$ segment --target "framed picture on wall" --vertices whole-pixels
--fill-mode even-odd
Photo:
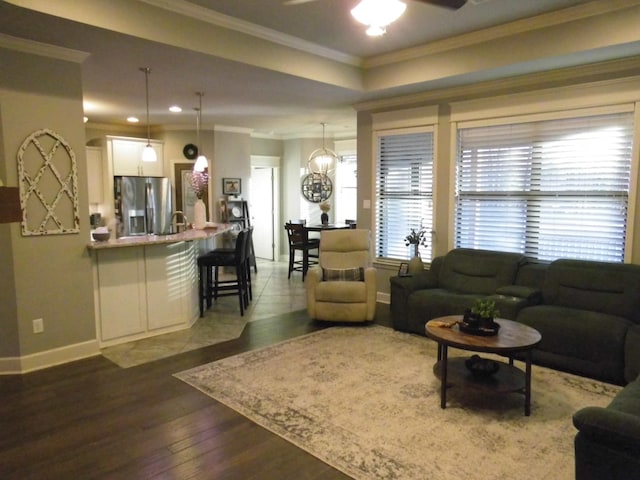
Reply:
[[[241,178],[222,178],[223,186],[223,194],[228,195],[232,195],[236,196],[242,194],[241,185]]]

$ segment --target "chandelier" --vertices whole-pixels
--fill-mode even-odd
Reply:
[[[323,147],[315,150],[311,154],[308,161],[308,168],[313,173],[320,174],[325,176],[335,168],[335,166],[339,160],[338,155],[332,150],[325,147],[325,123],[322,123],[323,131]]]

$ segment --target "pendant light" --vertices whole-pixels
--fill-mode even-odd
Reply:
[[[149,67],[141,67],[140,70],[144,72],[145,76],[146,103],[146,111],[147,133],[147,144],[142,153],[142,162],[157,162],[157,156],[155,151],[150,143],[150,133],[149,110],[149,98],[148,77],[151,71]]]
[[[208,167],[208,161],[205,155],[204,155],[202,146],[200,142],[200,131],[202,108],[202,96],[204,96],[204,92],[196,92],[196,94],[199,98],[199,108],[196,109],[198,113],[197,118],[197,144],[199,155],[194,165],[193,170],[197,172],[204,172]]]
[[[326,175],[334,169],[339,159],[337,154],[332,150],[325,147],[325,123],[322,123],[323,133],[322,137],[323,139],[323,144],[322,148],[314,150],[311,154],[308,161],[308,166],[310,171],[317,174]]]

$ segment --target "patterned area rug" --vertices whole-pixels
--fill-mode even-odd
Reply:
[[[378,326],[335,327],[181,372],[175,376],[352,477],[358,479],[475,479],[507,479],[568,480],[574,478],[574,467],[572,414],[585,405],[605,406],[618,391],[618,387],[534,366],[533,371],[531,417],[523,416],[523,395],[477,396],[467,390],[450,388],[446,410],[439,407],[439,382],[431,371],[436,357],[436,344],[425,338]],[[467,357],[471,353],[456,351]]]

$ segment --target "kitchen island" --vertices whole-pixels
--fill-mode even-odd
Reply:
[[[167,235],[145,235],[90,242],[87,247],[91,254],[94,286],[96,329],[100,348],[179,330],[190,328],[199,317],[197,256],[202,252],[210,250],[232,230],[232,225],[219,224],[215,227],[202,230],[188,230],[182,233]]]

